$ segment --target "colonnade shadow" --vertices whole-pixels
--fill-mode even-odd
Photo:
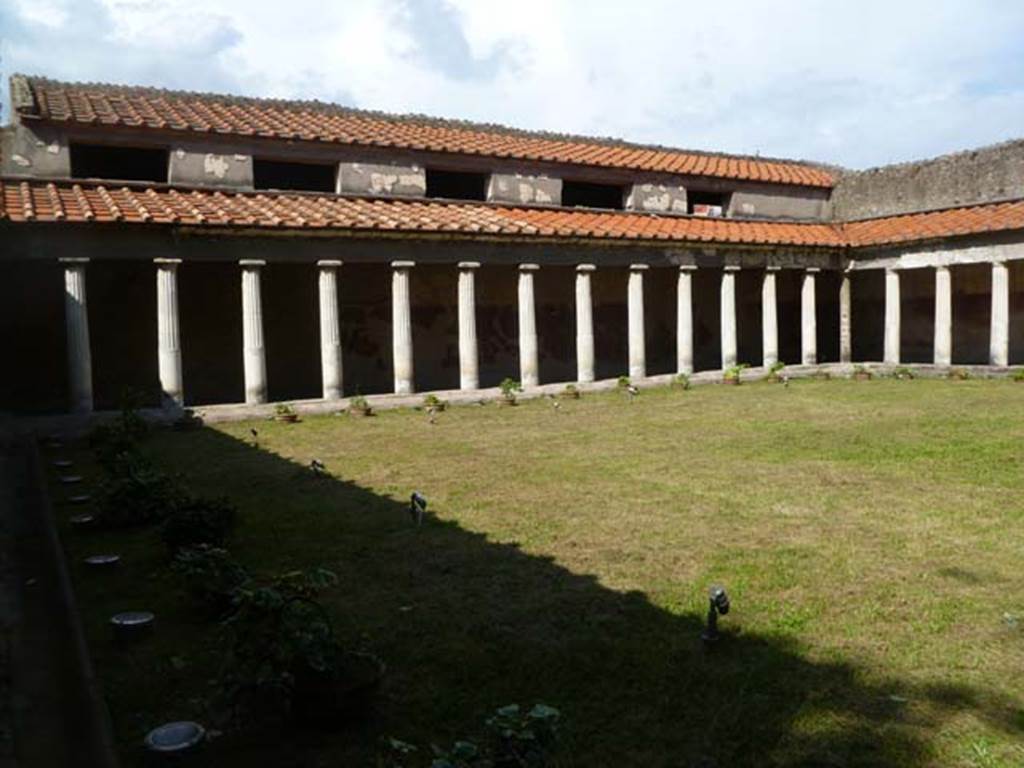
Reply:
[[[421,744],[449,744],[474,732],[493,709],[509,703],[546,703],[562,711],[562,739],[557,766],[932,765],[935,759],[930,738],[946,720],[967,709],[1006,733],[1021,731],[1020,711],[994,693],[962,686],[931,687],[896,678],[868,684],[864,670],[851,663],[813,661],[793,639],[744,632],[742,603],[722,623],[727,635],[711,649],[699,639],[705,616],[698,610],[676,613],[652,604],[642,592],[620,592],[602,585],[594,575],[575,573],[548,557],[527,552],[514,543],[498,543],[447,518],[448,509],[433,509],[421,528],[411,522],[405,500],[384,496],[341,477],[317,478],[302,465],[211,428],[166,435],[165,454],[170,464],[194,465],[197,490],[230,493],[242,510],[236,541],[238,559],[257,569],[327,566],[339,574],[341,584],[325,597],[345,641],[366,644],[385,659],[389,672],[372,715],[355,728],[335,734],[295,733],[244,746],[229,738],[211,745],[211,765],[227,750],[252,750],[256,765],[373,765],[386,736]],[[708,584],[683,585],[689,594],[705,594]],[[250,563],[255,548],[267,559]]]

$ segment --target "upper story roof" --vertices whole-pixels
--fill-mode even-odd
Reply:
[[[49,181],[0,178],[0,222],[159,225],[307,232],[334,231],[369,236],[390,233],[418,236],[433,234],[448,236],[573,239],[627,243],[641,242],[842,248],[876,247],[980,234],[1024,229],[1024,199],[843,223],[760,221],[605,211],[522,207],[476,202],[429,200],[375,199],[338,195],[306,193],[227,192],[149,184],[118,185],[95,182]]]
[[[11,79],[12,106],[22,119],[68,124],[92,125],[177,132],[320,142],[329,144],[356,145],[524,160],[831,189],[835,182],[829,170],[808,163],[646,146],[614,140],[533,132],[498,126],[417,116],[395,115],[352,109],[332,104],[248,98],[103,84],[69,83],[15,74]]]

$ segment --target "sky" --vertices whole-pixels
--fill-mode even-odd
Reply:
[[[77,81],[100,81],[271,97],[313,99],[390,112],[416,113],[689,148],[812,160],[856,168],[908,161],[1024,136],[1024,4],[1017,0],[730,0],[723,2],[680,0],[286,0],[0,0],[0,68],[4,77],[3,116],[8,117],[7,76],[17,72]]]

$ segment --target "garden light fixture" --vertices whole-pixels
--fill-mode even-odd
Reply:
[[[723,587],[719,586],[714,586],[710,589],[709,596],[709,606],[707,618],[707,625],[700,638],[707,643],[713,643],[719,639],[719,633],[717,624],[719,615],[725,615],[729,612],[730,606],[729,599]]]
[[[423,517],[427,507],[427,500],[420,492],[415,491],[410,495],[409,512],[410,516],[418,526],[422,524]]]

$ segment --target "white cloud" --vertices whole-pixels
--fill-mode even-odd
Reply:
[[[6,72],[30,70],[63,78],[131,82],[284,97],[338,100],[361,107],[499,122],[532,128],[603,135],[696,148],[800,157],[857,166],[910,159],[1015,137],[1024,121],[1024,5],[996,0],[835,3],[818,0],[742,1],[716,4],[663,0],[627,3],[598,0],[429,0],[344,2],[237,0],[0,0],[0,29]]]

